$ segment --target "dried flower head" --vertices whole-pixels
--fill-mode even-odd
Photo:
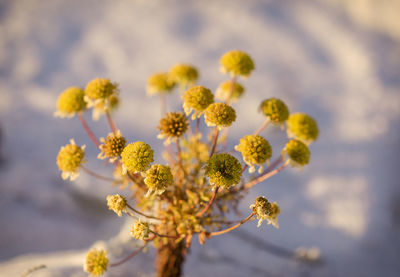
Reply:
[[[65,180],[69,178],[71,181],[75,180],[79,175],[79,171],[81,164],[85,162],[84,157],[85,153],[84,152],[86,146],[84,145],[80,147],[76,145],[74,140],[70,138],[70,143],[62,147],[59,152],[57,158],[57,163],[59,170],[62,171],[61,177]]]
[[[84,266],[84,271],[88,272],[90,276],[99,276],[103,274],[104,274],[107,269],[107,268],[109,261],[107,257],[107,252],[104,250],[91,249],[87,254],[86,259]]]
[[[187,90],[184,94],[183,98],[184,102],[183,107],[187,116],[188,115],[193,111],[194,111],[192,117],[193,121],[196,117],[200,117],[200,116],[205,110],[208,106],[214,102],[214,97],[211,91],[211,90],[208,89],[202,86],[196,86]]]
[[[126,212],[127,204],[126,198],[118,194],[114,194],[116,195],[108,195],[106,199],[107,200],[107,204],[109,208],[109,210],[113,210],[120,218],[122,216],[122,212]]]
[[[283,150],[283,155],[288,154],[290,163],[294,166],[302,167],[307,164],[309,163],[310,157],[310,152],[307,146],[307,145],[300,141],[295,139],[293,139],[288,142]]]
[[[287,133],[290,138],[295,138],[307,144],[309,144],[317,139],[319,132],[318,127],[316,122],[313,118],[306,114],[302,113],[295,113],[290,115],[287,124]]]
[[[164,118],[161,119],[158,128],[160,130],[160,134],[157,136],[160,140],[161,139],[167,138],[166,144],[170,143],[170,140],[173,139],[181,137],[185,133],[188,128],[189,124],[187,119],[183,112],[171,112],[171,113],[167,113]]]
[[[114,94],[118,92],[118,86],[116,83],[112,83],[109,79],[103,78],[96,78],[89,82],[86,87],[85,91],[85,95],[89,98],[93,100],[100,99],[106,99],[113,94]]]
[[[176,83],[183,87],[187,86],[191,86],[195,84],[198,79],[199,74],[198,73],[197,69],[191,65],[187,64],[176,64],[170,69],[169,74],[170,78]]]
[[[169,186],[173,184],[173,177],[171,172],[170,167],[164,165],[156,164],[151,166],[151,168],[146,171],[146,176],[144,180],[144,181],[148,188],[147,196],[154,192],[155,193],[159,195],[163,193],[166,189]]]
[[[85,110],[87,104],[84,99],[84,90],[78,87],[70,87],[61,93],[58,98],[57,103],[57,110],[54,114],[54,116],[63,118],[64,117],[73,117],[77,113]]]
[[[206,174],[210,179],[210,183],[216,187],[219,186],[224,188],[228,188],[235,185],[239,183],[241,178],[242,172],[242,168],[240,162],[233,156],[229,154],[223,153],[221,154],[214,154],[209,160],[206,166]]]
[[[245,90],[243,86],[237,82],[226,81],[222,83],[221,83],[217,89],[216,92],[216,98],[222,101],[229,101],[231,102],[236,101],[244,94]]]
[[[102,138],[99,139],[102,143],[99,147],[101,151],[97,157],[97,158],[101,159],[105,159],[108,158],[111,163],[115,161],[121,154],[126,144],[126,140],[122,135],[120,131],[119,129],[116,133],[109,133],[106,139]]]
[[[205,121],[208,126],[217,126],[219,130],[225,127],[229,127],[236,119],[236,113],[234,109],[230,106],[224,103],[212,103],[205,111]]]
[[[237,50],[233,50],[226,53],[222,56],[220,60],[221,66],[221,71],[224,73],[228,73],[232,75],[232,76],[236,76],[238,75],[243,77],[247,77],[250,75],[251,71],[255,69],[254,63],[250,56],[244,52],[242,51]]]
[[[143,142],[139,141],[137,142],[131,143],[126,146],[122,152],[121,157],[121,161],[123,165],[123,170],[124,174],[127,171],[134,173],[146,171],[150,166],[150,165],[154,160],[153,158],[154,152],[149,145]]]
[[[133,224],[132,229],[130,233],[132,237],[133,237],[137,240],[143,240],[148,238],[150,231],[149,224],[146,222],[142,222],[139,220]]]
[[[244,162],[250,166],[249,171],[251,173],[255,171],[254,165],[260,166],[259,171],[261,174],[263,166],[265,162],[269,160],[272,154],[272,149],[268,141],[262,137],[258,135],[247,135],[240,139],[239,145],[235,146],[235,150],[241,152]]]
[[[289,111],[285,103],[279,99],[275,98],[270,98],[265,100],[261,103],[261,104],[259,108],[262,113],[274,124],[282,124],[288,119],[289,115]]]
[[[175,83],[174,82],[171,78],[168,73],[157,73],[150,76],[147,81],[147,92],[149,95],[160,94],[164,94],[172,92],[173,88],[175,87]]]
[[[250,208],[256,216],[259,221],[257,227],[261,226],[263,220],[267,220],[268,224],[272,224],[274,227],[279,228],[277,220],[277,217],[280,213],[280,209],[276,202],[270,203],[267,199],[266,197],[262,196],[256,198],[255,203],[250,206]]]

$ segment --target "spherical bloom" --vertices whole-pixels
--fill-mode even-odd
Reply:
[[[57,103],[57,110],[54,114],[54,116],[63,118],[64,117],[73,117],[77,113],[85,110],[87,104],[84,99],[84,90],[78,87],[70,87],[61,93],[58,98]]]
[[[297,166],[301,167],[309,163],[310,157],[310,152],[307,146],[302,142],[298,140],[293,139],[288,142],[283,150],[283,156],[286,152],[288,154],[290,163],[293,165],[291,166]]]
[[[290,114],[287,124],[287,133],[290,138],[295,138],[307,144],[311,143],[317,139],[319,132],[318,127],[316,122],[313,118],[306,114],[300,113]]]
[[[270,203],[267,199],[266,197],[261,196],[256,198],[255,203],[250,206],[250,210],[251,208],[259,221],[257,227],[261,226],[263,220],[267,220],[268,224],[272,224],[274,227],[279,228],[277,220],[277,216],[279,215],[280,211],[280,209],[276,202]]]
[[[84,157],[85,153],[84,152],[86,146],[84,145],[80,147],[76,145],[74,140],[70,138],[70,143],[62,147],[59,152],[57,158],[57,163],[59,170],[62,171],[61,177],[65,180],[69,178],[71,181],[75,180],[79,175],[79,171],[81,164],[85,162]]]
[[[270,98],[265,100],[261,103],[261,104],[259,108],[262,113],[274,124],[282,124],[288,119],[289,115],[289,111],[285,103],[279,99],[274,98]]]
[[[208,126],[217,126],[219,130],[225,127],[229,127],[236,119],[236,113],[234,109],[230,106],[224,103],[212,103],[205,111],[205,121]]]
[[[142,222],[139,220],[133,224],[131,232],[130,231],[131,236],[138,240],[143,240],[148,238],[150,231],[149,224],[146,222]]]
[[[122,212],[126,212],[127,204],[127,203],[126,199],[122,196],[118,194],[114,194],[116,195],[108,195],[106,199],[107,200],[107,204],[109,208],[109,210],[113,210],[120,218],[122,216]]]
[[[99,139],[102,143],[99,147],[101,151],[97,157],[97,158],[101,159],[105,159],[108,158],[111,163],[115,161],[121,154],[124,148],[125,148],[126,140],[121,134],[120,130],[119,130],[115,133],[109,133],[106,139],[102,138]]]
[[[231,81],[226,81],[222,83],[221,83],[217,89],[216,92],[216,98],[222,101],[230,101],[232,102],[237,100],[244,94],[245,90],[243,86],[237,82],[232,83]]]
[[[105,99],[114,94],[118,91],[118,86],[116,83],[112,83],[109,79],[103,78],[96,78],[89,82],[86,87],[85,91],[85,95],[91,99],[93,100],[98,99]]]
[[[184,94],[183,98],[184,102],[183,107],[187,116],[188,115],[194,110],[194,114],[192,116],[193,121],[196,117],[200,117],[200,116],[208,106],[214,102],[214,97],[211,91],[208,89],[202,86],[196,86],[187,90]]]
[[[186,64],[175,64],[170,70],[169,75],[172,80],[182,86],[191,86],[195,84],[197,80],[199,75],[197,69],[194,67],[190,65]]]
[[[224,153],[220,154],[216,154],[211,157],[208,162],[206,166],[206,174],[210,179],[210,183],[215,186],[220,186],[224,188],[228,188],[235,185],[239,183],[241,178],[242,172],[242,168],[240,162],[233,156],[229,154]]]
[[[255,68],[254,63],[250,56],[246,54],[247,53],[237,50],[233,50],[226,53],[222,56],[220,60],[221,66],[221,71],[224,73],[228,73],[232,75],[233,76],[237,76],[237,75],[245,77],[249,76],[251,72]]]
[[[166,189],[168,186],[172,185],[173,181],[173,177],[170,169],[168,166],[157,164],[151,166],[151,168],[146,171],[146,176],[144,180],[144,181],[148,188],[147,196],[154,192],[159,195],[163,193]]]
[[[239,145],[235,146],[235,150],[241,152],[243,159],[250,167],[249,172],[255,172],[254,164],[260,166],[259,171],[261,174],[262,170],[262,165],[268,160],[269,160],[272,154],[272,149],[268,141],[262,137],[258,135],[247,135],[240,139]]]
[[[121,155],[121,161],[123,165],[123,171],[124,173],[128,171],[133,173],[142,172],[146,171],[150,166],[150,165],[154,160],[153,158],[154,152],[149,145],[143,142],[139,141],[140,142],[129,143],[124,149]]]
[[[171,79],[168,73],[157,73],[150,76],[147,81],[147,92],[149,95],[170,93],[173,89],[175,85],[174,81]]]
[[[167,113],[164,118],[161,119],[158,128],[160,130],[160,134],[157,136],[160,140],[161,139],[167,138],[166,144],[170,143],[170,140],[173,139],[181,137],[185,133],[189,126],[188,121],[184,113],[180,112],[170,112],[172,113]]]
[[[107,268],[109,261],[107,257],[107,252],[104,250],[100,250],[92,249],[87,253],[86,260],[84,266],[84,270],[90,274],[90,276],[99,276],[103,274],[107,269]]]

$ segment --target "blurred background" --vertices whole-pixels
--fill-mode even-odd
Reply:
[[[1,0],[0,5],[0,223],[0,276],[19,276],[27,269],[44,264],[47,268],[36,271],[30,276],[86,276],[82,269],[85,253],[93,245],[102,245],[112,250],[114,262],[136,247],[129,237],[129,220],[116,217],[105,205],[105,196],[117,190],[82,173],[76,182],[66,182],[61,179],[55,161],[59,148],[74,137],[78,145],[88,144],[88,167],[109,175],[110,171],[95,159],[97,152],[83,131],[77,119],[53,118],[58,94],[70,86],[83,86],[94,77],[106,77],[120,84],[122,105],[114,115],[116,122],[129,141],[146,140],[157,152],[157,161],[161,161],[162,142],[156,139],[159,116],[158,99],[146,97],[145,90],[147,76],[157,71],[165,71],[178,62],[193,63],[200,71],[200,84],[215,90],[219,83],[229,78],[219,73],[219,57],[228,50],[240,49],[249,53],[257,66],[250,78],[242,81],[248,91],[241,101],[234,105],[239,117],[230,131],[229,145],[234,146],[242,136],[255,130],[263,121],[263,116],[256,111],[261,100],[274,96],[285,101],[292,112],[305,112],[316,118],[320,128],[320,137],[311,147],[311,163],[300,172],[290,168],[256,187],[241,203],[240,210],[245,214],[257,195],[264,195],[280,204],[282,212],[279,218],[280,230],[264,223],[259,229],[253,221],[238,232],[212,239],[202,246],[195,241],[184,268],[185,276],[400,276],[400,185],[398,175],[400,160],[400,132],[399,125],[400,103],[400,0],[384,0],[202,1],[109,1]],[[107,276],[151,276],[154,251],[150,251],[109,272]],[[292,254],[300,247],[318,247],[322,261],[313,264],[296,261]],[[275,158],[284,144],[285,134],[277,128],[269,128],[262,134],[272,142]],[[103,117],[98,123],[89,122],[97,136],[105,136],[109,131]],[[179,108],[177,92],[167,100],[171,110]]]

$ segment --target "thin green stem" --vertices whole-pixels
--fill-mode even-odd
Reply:
[[[212,232],[207,236],[210,237],[221,235],[229,232],[237,228],[245,223],[251,219],[255,214],[256,213],[251,213],[248,217],[244,219],[237,224],[233,226],[226,229],[220,231]]]

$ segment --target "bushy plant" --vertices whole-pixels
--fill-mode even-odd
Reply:
[[[126,215],[136,218],[131,230],[132,239],[143,240],[143,245],[129,256],[133,257],[150,244],[157,249],[156,268],[158,276],[181,276],[184,259],[193,239],[197,237],[201,244],[214,237],[227,233],[252,220],[258,219],[258,227],[264,220],[278,229],[278,216],[281,210],[276,202],[272,202],[264,196],[257,197],[250,206],[249,214],[242,220],[228,220],[226,216],[232,216],[232,211],[237,211],[238,203],[253,186],[266,180],[290,165],[302,167],[309,163],[310,153],[308,145],[318,137],[318,128],[314,119],[304,114],[290,114],[287,105],[280,99],[272,98],[262,100],[259,109],[265,121],[255,132],[238,139],[234,150],[226,150],[226,143],[229,127],[235,123],[237,115],[231,104],[243,97],[244,87],[236,81],[241,77],[249,77],[255,66],[251,57],[242,51],[234,50],[224,54],[220,60],[222,72],[230,74],[231,78],[219,85],[217,98],[224,102],[215,102],[212,90],[196,84],[199,76],[197,69],[187,64],[177,64],[167,71],[149,76],[147,86],[149,95],[160,96],[162,115],[158,127],[158,138],[165,142],[164,163],[158,164],[153,161],[162,153],[155,153],[150,145],[141,141],[128,142],[111,118],[111,111],[117,108],[120,99],[118,85],[105,78],[91,80],[84,90],[75,86],[67,89],[59,96],[56,115],[63,117],[77,116],[99,153],[97,158],[109,161],[114,170],[114,177],[106,177],[90,170],[85,165],[85,146],[77,146],[74,140],[60,150],[56,161],[63,178],[76,179],[81,169],[94,177],[122,185],[120,189],[129,188],[135,192],[130,196],[127,191],[105,197],[109,208],[119,216]],[[110,263],[105,250],[92,249],[88,253],[84,268],[92,276],[100,275],[121,263]],[[274,152],[268,140],[260,134],[271,122],[271,128],[284,127],[287,120],[288,124],[287,134],[291,139],[281,151]],[[112,132],[104,138],[97,139],[89,127],[82,113],[92,109],[94,120],[104,114],[107,118]],[[177,87],[182,95],[182,110],[166,113],[165,96],[173,92]],[[207,126],[202,134],[200,130],[203,119]],[[269,165],[269,161],[274,154],[276,159]],[[243,176],[247,169],[249,173],[247,177]],[[259,170],[255,173],[256,165]]]

